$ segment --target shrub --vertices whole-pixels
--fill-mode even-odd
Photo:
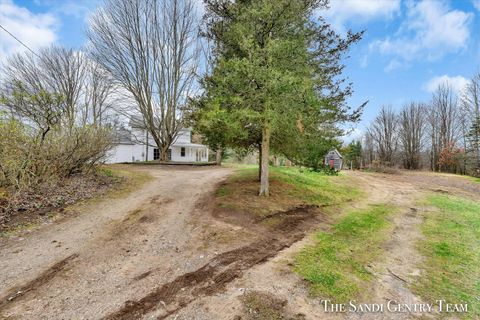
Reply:
[[[35,186],[45,182],[51,182],[79,172],[88,172],[98,163],[102,161],[111,147],[112,138],[109,128],[90,126],[80,127],[64,130],[60,127],[54,127],[43,137],[39,138],[35,131],[29,126],[11,118],[0,117],[0,187],[11,188],[17,190]]]
[[[315,168],[310,168],[311,171],[316,172],[322,173],[326,175],[333,176],[338,176],[339,171],[334,168],[332,168],[329,166],[322,165]]]

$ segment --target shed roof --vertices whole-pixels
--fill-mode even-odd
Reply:
[[[343,159],[343,157],[340,153],[336,148],[334,148],[330,150],[326,156],[326,157],[332,153],[332,152],[336,154],[338,157]]]

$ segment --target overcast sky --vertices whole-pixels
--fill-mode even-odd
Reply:
[[[354,84],[355,93],[349,102],[353,106],[358,105],[369,99],[362,122],[357,126],[353,137],[359,136],[375,115],[382,104],[391,104],[394,108],[398,108],[408,101],[429,101],[432,90],[442,81],[446,80],[459,89],[480,67],[480,0],[443,0],[421,1],[379,0],[335,0],[331,2],[331,9],[318,13],[325,16],[338,32],[344,33],[349,29],[356,31],[365,30],[365,37],[350,51],[350,58],[345,61],[347,66],[345,73]],[[70,47],[81,47],[85,41],[84,31],[89,16],[99,4],[99,0],[0,0],[0,24],[7,29],[34,50],[53,43],[57,43]],[[0,30],[0,61],[13,52],[26,50],[2,30]]]

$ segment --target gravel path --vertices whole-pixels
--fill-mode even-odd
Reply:
[[[121,199],[110,199],[85,207],[77,216],[43,227],[23,238],[3,239],[0,249],[0,318],[19,319],[97,319],[122,307],[126,301],[142,297],[155,285],[169,280],[204,263],[211,253],[198,251],[196,245],[201,235],[189,221],[203,212],[197,209],[198,202],[208,197],[214,190],[216,185],[228,176],[232,169],[209,167],[197,168],[146,166],[134,169],[146,171],[154,178],[138,190]]]

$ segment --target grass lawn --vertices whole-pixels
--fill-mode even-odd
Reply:
[[[424,268],[426,274],[413,286],[416,293],[423,297],[426,302],[434,303],[439,299],[443,299],[450,303],[468,303],[469,313],[464,315],[467,319],[480,319],[480,203],[465,199],[443,195],[432,195],[427,199],[427,203],[437,208],[434,212],[427,212],[422,229],[425,239],[418,246],[418,250],[426,259]]]
[[[107,196],[114,198],[123,196],[137,189],[142,185],[152,179],[152,178],[149,174],[144,172],[131,170],[135,168],[134,166],[118,164],[104,164],[99,169],[99,174],[101,174],[112,177],[116,177],[124,180],[121,185],[108,192]],[[100,198],[105,198],[105,195]]]
[[[471,177],[469,176],[468,178],[473,181],[479,183],[480,183],[480,178],[475,177]]]
[[[376,205],[360,210],[354,210],[347,212],[343,218],[328,232],[320,232],[315,235],[315,244],[305,247],[296,257],[294,270],[310,284],[310,291],[313,296],[331,299],[337,303],[345,303],[352,298],[366,298],[361,294],[363,289],[374,277],[365,267],[368,263],[377,259],[383,252],[381,245],[386,239],[392,228],[391,224],[386,218],[396,210],[392,207],[384,205]]]
[[[258,166],[241,165],[234,167],[237,169],[217,191],[217,200],[220,207],[233,210],[239,210],[261,217],[276,212],[307,204],[321,206],[326,213],[333,212],[329,207],[337,206],[356,199],[361,196],[361,191],[355,185],[350,177],[344,176],[330,176],[293,167],[270,167],[270,197],[258,197],[259,186],[258,175]]]

